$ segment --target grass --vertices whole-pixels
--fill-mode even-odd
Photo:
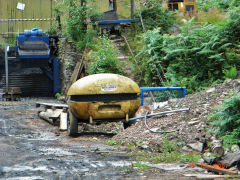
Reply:
[[[133,163],[132,166],[133,168],[136,167],[141,170],[149,170],[151,167],[145,164],[141,163]]]
[[[198,161],[201,157],[200,155],[192,152],[193,153],[189,153],[183,154],[179,152],[175,151],[168,153],[162,153],[158,154],[156,153],[152,155],[150,155],[146,153],[136,153],[137,155],[136,159],[139,161],[149,161],[153,163],[166,163],[177,162],[190,163],[188,162],[194,163],[198,162]]]
[[[140,150],[132,143],[128,143],[132,146],[131,147],[130,149],[132,150],[131,155],[138,161],[149,161],[153,163],[168,163],[172,162],[195,163],[201,158],[200,154],[194,152],[184,153],[179,152],[179,149],[183,146],[181,142],[179,143],[172,141],[167,140],[167,136],[162,139],[163,144],[162,142],[161,151],[163,153],[156,153]]]
[[[214,9],[210,9],[206,12],[201,11],[196,14],[196,22],[203,23],[217,24],[218,23],[222,20],[226,18],[227,18],[227,14],[223,12],[216,8],[212,8]]]
[[[111,139],[111,140],[108,141],[104,144],[108,145],[112,145],[110,146],[116,145],[117,145],[117,144],[116,140]]]

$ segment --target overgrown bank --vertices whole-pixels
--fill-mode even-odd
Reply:
[[[135,36],[133,42],[131,43],[135,50],[136,57],[139,62],[135,65],[146,71],[137,73],[142,80],[142,84],[154,86],[164,85],[165,86],[186,86],[189,92],[199,91],[204,88],[223,81],[226,78],[235,78],[239,67],[240,50],[239,46],[240,34],[240,15],[238,11],[232,11],[227,19],[222,20],[217,24],[208,24],[202,25],[194,23],[194,17],[186,23],[174,30],[168,29],[169,34],[164,32],[161,27],[157,27],[153,30],[149,30],[145,33]],[[139,50],[138,46],[143,47]],[[135,71],[139,71],[137,67]]]

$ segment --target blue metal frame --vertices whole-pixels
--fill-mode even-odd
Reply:
[[[52,59],[53,63],[53,89],[55,95],[57,93],[60,92],[59,89],[59,61],[57,57],[56,57]]]
[[[121,19],[117,20],[109,20],[97,21],[98,25],[109,24],[117,24],[126,23],[130,23],[139,22],[139,19]]]
[[[18,55],[18,57],[10,58],[8,58],[8,60],[15,61],[19,61],[27,59],[34,59],[37,61],[45,60],[48,59],[51,61],[52,67],[52,71],[49,71],[44,68],[41,68],[42,71],[47,75],[49,79],[53,81],[53,93],[55,94],[59,92],[59,61],[57,57],[51,57],[50,52],[50,46],[49,49],[49,54],[45,55]],[[16,38],[17,38],[18,45],[13,48],[18,52],[18,47],[19,46],[25,41],[43,41],[49,45],[49,36],[37,28],[35,28],[31,30],[25,30],[24,33],[20,33]]]
[[[24,33],[20,33],[20,34],[16,36],[16,38],[18,42],[18,46],[19,46],[25,41],[38,41],[42,40],[43,41],[47,44],[49,45],[49,36],[46,34],[42,32],[42,30],[35,28],[31,30],[25,30]]]
[[[22,43],[24,43],[26,41],[42,41],[46,43],[49,47],[49,36],[42,31],[41,29],[35,28],[31,30],[25,30],[24,33],[20,33],[20,34],[16,36],[17,41],[18,45],[18,46],[14,47],[16,48],[16,51],[18,51],[18,47],[20,47]],[[50,58],[50,50],[49,53],[44,55],[19,55],[19,58],[24,59],[42,58]]]
[[[49,78],[50,79],[53,81],[53,93],[55,94],[59,92],[60,92],[59,89],[59,59],[56,57],[51,59],[53,67],[53,72],[50,72],[45,69],[46,68],[41,68],[41,69]]]
[[[186,95],[186,87],[141,87],[140,89],[140,93],[141,105],[142,107],[144,100],[144,92],[155,91],[168,91],[181,90],[182,92],[182,93],[181,97],[185,97]]]
[[[19,55],[19,58],[22,59],[47,59],[51,57],[50,55]]]

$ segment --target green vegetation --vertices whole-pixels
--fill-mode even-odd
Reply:
[[[178,151],[179,147],[178,147],[176,142],[169,141],[165,136],[163,139],[162,149],[162,153],[154,156],[150,159],[151,161],[156,163],[161,162],[177,162],[175,161],[184,162],[192,162],[196,163],[201,157],[202,156],[192,153],[185,154],[181,153]]]
[[[233,68],[232,66],[229,70],[225,70],[224,68],[223,72],[225,76],[223,77],[226,79],[235,79],[237,75],[237,70],[235,66]]]
[[[132,166],[132,168],[136,167],[141,170],[147,170],[151,168],[148,166],[148,165],[140,163],[133,163]]]
[[[216,132],[223,141],[224,147],[229,147],[233,145],[234,144],[240,144],[240,118],[240,114],[239,110],[240,106],[240,93],[233,95],[233,97],[224,101],[224,104],[220,107],[220,111],[212,115],[211,114],[211,118],[215,120],[212,124],[218,127],[217,132]]]
[[[150,30],[152,30],[157,27],[161,27],[162,32],[164,33],[168,33],[169,29],[173,24],[175,20],[175,18],[172,12],[168,11],[164,11],[162,7],[162,3],[159,3],[159,0],[152,0],[148,2],[141,12],[142,17],[143,19],[143,23],[145,27],[145,29]]]
[[[123,74],[123,71],[118,58],[118,51],[114,48],[113,43],[111,40],[106,37],[103,36],[98,38],[95,45],[93,46],[93,50],[89,53],[88,57],[94,60],[90,65],[90,69],[89,70],[90,74],[104,73],[108,73]]]
[[[104,144],[109,145],[117,145],[117,144],[116,140],[111,139],[111,140],[108,141]]]
[[[141,143],[134,143],[130,142],[128,147],[132,150],[132,155],[135,156],[137,161],[149,161],[154,163],[167,162],[183,162],[185,163],[190,162],[195,163],[202,157],[198,154],[193,153],[195,152],[187,153],[185,154],[180,152],[179,149],[181,149],[181,143],[177,143],[174,141],[170,141],[166,138],[168,137],[164,137],[162,141],[161,152],[162,153],[150,153],[145,151],[141,151],[140,152],[139,147],[142,147],[137,144],[140,144],[141,146]]]
[[[141,43],[143,44],[142,48],[138,53],[136,57],[138,61],[138,66],[145,71],[143,79],[144,84],[156,86],[156,85],[163,84],[169,86],[186,86],[189,92],[198,91],[212,84],[216,81],[218,82],[229,76],[230,78],[234,78],[236,72],[234,67],[238,68],[240,64],[239,58],[240,52],[239,39],[240,41],[240,14],[236,11],[232,11],[227,19],[224,20],[215,25],[209,24],[201,26],[196,26],[194,23],[194,18],[179,29],[180,33],[172,35],[166,34],[163,32],[161,28],[156,28],[152,30],[149,30],[141,35],[142,38]]]
[[[205,11],[209,11],[207,10],[214,8],[218,8],[222,10],[234,9],[240,6],[240,4],[239,0],[226,0],[228,1],[224,0],[199,0],[197,1],[198,9]]]
[[[56,17],[57,16],[61,16],[62,22],[62,34],[75,43],[76,47],[81,51],[88,47],[90,47],[93,43],[93,38],[96,33],[96,32],[91,29],[87,24],[87,19],[91,16],[96,16],[99,14],[96,8],[93,8],[93,5],[89,6],[93,0],[83,0],[79,1],[75,0],[62,0],[58,2],[56,7],[54,8]],[[53,27],[49,29],[50,34],[51,33],[56,31],[56,28]]]
[[[182,19],[186,17],[181,16],[179,12],[170,12],[162,9],[162,4],[155,0],[147,2],[146,6],[142,6],[141,14],[146,32],[142,33],[142,29],[140,30],[141,23],[138,23],[137,28],[129,33],[128,39],[136,55],[134,63],[136,77],[139,81],[139,85],[156,86],[162,85],[165,86],[186,86],[189,93],[195,92],[222,81],[227,78],[235,79],[240,63],[240,23],[239,2],[234,0],[229,0],[223,8],[224,0],[216,1],[207,1],[203,0],[199,1],[199,9],[208,12],[201,12],[191,19],[187,17],[188,23],[183,23]],[[99,13],[93,6],[92,0],[83,0],[79,1],[65,0],[57,5],[61,8],[56,8],[56,13],[60,14],[64,12],[63,34],[67,35],[68,38],[73,41],[80,50],[87,49],[89,58],[93,61],[89,64],[90,70],[90,74],[101,73],[111,73],[124,74],[118,59],[118,53],[113,44],[107,37],[96,37],[96,32],[91,29],[87,24],[86,17],[99,17]],[[140,16],[140,12],[136,11],[136,16]],[[123,4],[126,6],[127,2]]]

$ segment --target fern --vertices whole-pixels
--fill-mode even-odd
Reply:
[[[223,69],[223,72],[225,76],[223,77],[226,79],[235,79],[237,75],[237,70],[235,66],[233,68],[232,66],[229,70]]]
[[[240,114],[239,110],[240,106],[240,93],[239,93],[235,95],[230,99],[226,100],[225,101],[220,111],[215,114],[214,114],[210,117],[215,120],[212,124],[218,127],[217,134],[224,140],[224,144],[226,147],[230,146],[234,144],[240,144]]]

